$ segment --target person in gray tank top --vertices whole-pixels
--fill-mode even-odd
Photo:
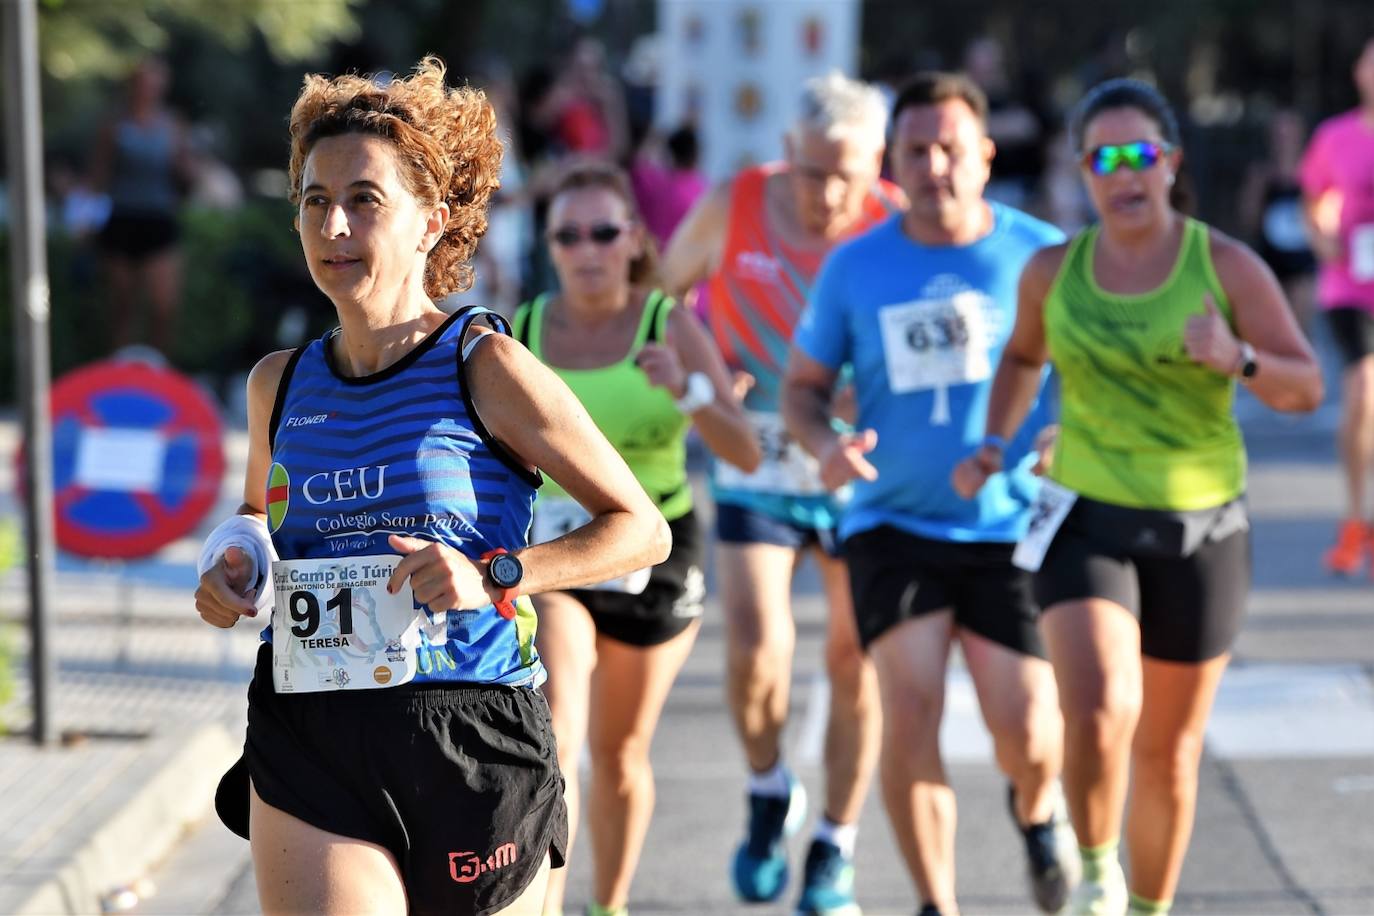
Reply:
[[[98,239],[105,266],[111,322],[111,341],[115,349],[135,341],[135,308],[140,296],[146,296],[152,309],[144,338],[164,353],[172,340],[181,284],[178,214],[182,187],[191,170],[183,125],[164,104],[169,74],[163,61],[150,58],[138,65],[128,78],[126,106],[102,127],[95,144],[91,164],[91,187],[109,194],[113,209]]]

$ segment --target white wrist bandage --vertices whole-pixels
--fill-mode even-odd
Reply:
[[[216,564],[229,547],[238,547],[246,553],[252,565],[250,578],[257,590],[255,604],[259,611],[272,607],[273,593],[270,584],[271,563],[277,558],[265,521],[254,516],[234,515],[217,526],[207,537],[198,561],[198,575],[202,575]]]

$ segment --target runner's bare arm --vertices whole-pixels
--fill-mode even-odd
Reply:
[[[1333,188],[1316,195],[1304,194],[1302,210],[1309,243],[1313,251],[1322,262],[1338,261],[1342,253],[1339,232],[1341,197]]]
[[[1004,350],[991,387],[985,433],[1010,440],[1020,427],[1040,389],[1042,369],[1049,357],[1043,321],[1044,303],[1067,251],[1067,243],[1040,249],[1026,264],[1019,279],[1017,313],[1012,334]]]
[[[266,486],[271,460],[271,449],[269,439],[269,426],[283,374],[293,351],[283,350],[269,354],[259,361],[250,373],[247,384],[247,404],[249,445],[244,487],[244,501],[238,510],[239,514],[249,514],[266,518]]]
[[[792,345],[784,375],[781,399],[781,410],[789,435],[807,451],[818,459],[830,449],[839,438],[831,424],[830,403],[838,373]]]
[[[467,374],[474,404],[486,428],[519,459],[549,475],[592,515],[590,523],[550,542],[514,551],[527,568],[520,592],[530,594],[602,582],[663,561],[671,548],[671,536],[663,517],[612,445],[606,440],[578,400],[556,374],[510,337],[493,334],[467,358]]]
[[[1044,303],[1067,251],[1067,243],[1041,249],[1026,264],[1019,279],[1017,314],[1013,331],[1001,358],[991,387],[985,427],[987,437],[1007,441],[1019,430],[1041,385],[1042,368],[1049,357],[1043,322]],[[1003,448],[988,441],[971,455],[956,464],[951,474],[951,486],[965,499],[973,498],[991,476],[1001,471],[1003,466]],[[1036,441],[1043,460],[1046,450]],[[1045,470],[1038,466],[1037,474]]]
[[[877,444],[877,433],[869,428],[852,434],[838,434],[831,425],[831,405],[837,372],[792,345],[784,376],[781,400],[781,410],[789,435],[818,460],[822,483],[832,491],[855,479],[875,480],[878,472],[863,456]]]
[[[265,519],[266,482],[271,459],[268,441],[268,427],[279,383],[292,351],[279,351],[264,357],[251,371],[248,382],[249,453],[244,488],[244,501],[236,513],[260,521]],[[258,564],[239,546],[229,546],[214,564],[201,575],[195,595],[195,607],[206,622],[221,628],[232,627],[242,616],[255,616],[259,589],[270,580],[268,571],[256,568]],[[241,525],[236,529],[258,540],[267,536],[266,529],[260,524],[255,527]],[[204,550],[219,553],[212,543],[222,526],[212,533]],[[264,546],[264,555],[271,552]]]
[[[1269,407],[1282,411],[1304,412],[1313,410],[1320,405],[1324,393],[1321,369],[1311,348],[1301,332],[1280,284],[1269,267],[1247,246],[1213,229],[1211,236],[1212,259],[1219,279],[1230,303],[1237,336],[1254,348],[1258,370],[1247,384],[1251,391]]]
[[[715,392],[714,402],[692,413],[692,420],[708,448],[720,458],[747,472],[755,470],[762,459],[762,448],[733,390],[733,381],[717,348],[696,317],[685,309],[676,308],[669,312],[666,343],[676,351],[685,373],[702,372],[709,377]],[[683,392],[675,392],[674,397],[681,397]]]
[[[697,283],[703,281],[717,269],[724,245],[729,213],[731,185],[727,182],[716,186],[700,199],[683,220],[667,244],[661,264],[661,274],[665,291],[681,301],[686,293]]]

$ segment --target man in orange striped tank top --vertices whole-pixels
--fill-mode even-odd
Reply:
[[[886,105],[877,89],[835,73],[805,83],[799,118],[784,137],[785,161],[747,168],[706,195],[686,217],[667,247],[663,268],[664,287],[679,297],[702,280],[709,284],[708,324],[741,389],[745,407],[764,447],[764,462],[747,475],[722,462],[713,469],[712,490],[717,506],[718,572],[727,627],[729,703],[750,770],[748,834],[734,855],[732,877],[737,894],[748,902],[774,901],[784,894],[789,876],[785,838],[799,830],[805,817],[805,791],[784,762],[780,737],[787,715],[795,633],[790,597],[792,575],[805,552],[815,557],[829,606],[825,661],[831,687],[825,750],[825,804],[807,855],[798,913],[857,914],[853,896],[853,855],[858,819],[880,746],[880,716],[876,678],[859,645],[845,567],[834,551],[838,505],[821,483],[815,461],[786,436],[778,399],[791,336],[824,257],[836,244],[871,227],[902,206],[901,191],[879,178],[885,141]]]

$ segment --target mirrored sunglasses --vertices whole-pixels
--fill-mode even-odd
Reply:
[[[1157,164],[1163,156],[1172,150],[1172,145],[1142,140],[1129,143],[1099,146],[1084,154],[1085,163],[1095,175],[1108,176],[1124,167],[1137,172],[1146,170]]]

